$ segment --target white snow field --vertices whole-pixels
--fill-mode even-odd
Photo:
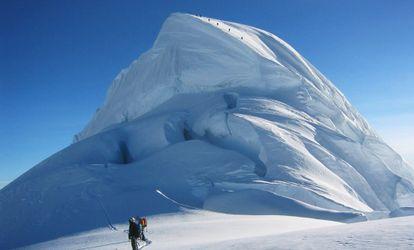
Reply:
[[[414,217],[396,218],[349,224],[344,224],[336,222],[299,217],[272,215],[235,215],[223,214],[201,211],[186,211],[182,213],[168,214],[149,218],[149,230],[145,235],[153,241],[146,249],[348,249],[352,248],[363,249],[414,249]],[[25,247],[26,250],[50,249],[130,249],[130,243],[127,238],[127,224],[116,225],[117,231],[106,228],[102,228]]]
[[[75,136],[75,143],[46,159],[0,190],[0,249],[18,247],[50,240],[67,235],[123,223],[132,215],[155,215],[178,212],[183,206],[230,214],[249,215],[286,215],[345,222],[363,221],[377,213],[395,216],[411,214],[414,206],[414,170],[372,130],[364,119],[351,105],[336,87],[289,45],[271,33],[249,26],[186,14],[172,14],[165,22],[152,48],[119,74],[111,85],[105,102],[82,132]]]

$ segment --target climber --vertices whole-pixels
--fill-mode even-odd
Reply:
[[[139,227],[136,223],[136,219],[133,217],[132,216],[129,220],[129,229],[128,236],[131,242],[131,245],[133,250],[137,250],[138,249],[138,245],[137,242],[138,238],[140,238],[140,231]]]
[[[146,241],[147,241],[147,240],[144,234],[144,231],[147,226],[147,221],[145,217],[143,217],[139,219],[140,231],[140,236],[141,240]]]

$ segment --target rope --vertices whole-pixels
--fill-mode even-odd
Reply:
[[[118,229],[114,226],[112,224],[109,217],[107,212],[103,204],[99,198],[98,201],[103,210],[104,213],[108,224],[108,227],[112,230],[118,231],[116,230]]]

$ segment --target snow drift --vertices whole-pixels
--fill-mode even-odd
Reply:
[[[91,229],[108,224],[124,222],[131,214],[155,214],[178,211],[182,205],[230,213],[247,214],[285,214],[337,220],[362,220],[365,214],[374,211],[391,211],[414,206],[414,171],[398,154],[385,144],[335,86],[288,44],[269,32],[239,24],[185,14],[173,14],[165,22],[153,47],[119,74],[111,85],[105,102],[82,132],[75,136],[75,143],[37,165],[0,191],[0,247],[7,248],[47,240],[63,235]]]

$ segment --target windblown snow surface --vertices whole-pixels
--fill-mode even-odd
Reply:
[[[260,216],[219,214],[210,212],[184,210],[184,212],[151,217],[148,218],[150,225],[146,236],[152,239],[152,243],[144,249],[273,249],[371,249],[414,249],[414,216],[348,224],[330,221],[298,217],[274,215],[264,215]],[[107,228],[101,228],[79,234],[25,247],[26,250],[65,249],[69,250],[74,249],[131,249],[125,231],[129,226],[125,223],[117,225],[118,231],[112,231]]]
[[[153,215],[178,212],[182,206],[232,214],[255,215],[287,215],[339,221],[358,221],[377,211],[409,211],[414,205],[414,170],[376,134],[336,87],[289,45],[271,33],[249,26],[185,14],[173,14],[165,22],[152,48],[119,74],[111,85],[105,102],[82,132],[75,136],[75,143],[37,165],[0,191],[0,248],[11,248],[53,239],[65,235],[125,222],[130,215]]]

